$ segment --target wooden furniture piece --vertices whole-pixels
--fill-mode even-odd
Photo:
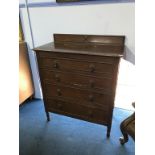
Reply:
[[[120,126],[121,131],[123,135],[123,137],[120,137],[120,142],[122,145],[126,143],[127,141],[128,143],[128,135],[130,135],[133,139],[135,142],[135,111],[134,113],[123,121]],[[133,103],[134,108],[135,107],[135,103]]]
[[[31,97],[34,93],[33,81],[32,80],[31,71],[29,61],[27,46],[25,42],[19,42],[19,104],[21,104],[27,99]]]
[[[48,112],[52,112],[69,116],[96,123],[102,124],[107,126],[107,137],[109,137],[111,128],[113,110],[117,78],[118,68],[119,63],[120,59],[123,55],[125,36],[113,36],[91,35],[58,34],[54,34],[54,42],[39,47],[34,49],[36,52],[41,82],[43,93],[44,103],[48,121],[50,120]]]

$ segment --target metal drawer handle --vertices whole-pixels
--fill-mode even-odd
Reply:
[[[60,77],[57,73],[55,76],[56,81],[59,82],[60,82]]]
[[[57,89],[57,92],[58,96],[61,96],[62,94],[60,89]]]
[[[57,60],[55,60],[53,66],[55,68],[59,68],[59,64],[58,64]]]
[[[90,68],[90,72],[94,72],[95,70],[95,65],[94,64],[90,64],[89,67]]]

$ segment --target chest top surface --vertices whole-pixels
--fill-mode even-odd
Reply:
[[[38,47],[33,50],[37,52],[40,51],[52,52],[59,53],[68,53],[75,54],[94,55],[103,56],[122,57],[122,55],[123,57],[125,36],[119,36],[91,35],[87,35],[61,34],[54,34],[54,41]]]

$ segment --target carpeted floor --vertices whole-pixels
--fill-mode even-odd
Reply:
[[[20,106],[19,113],[20,118],[19,119],[19,149],[20,155],[135,155],[135,145],[133,140],[129,137],[129,142],[122,146],[119,142],[119,138],[121,134],[119,127],[121,121],[134,112],[116,108],[114,110],[113,121],[110,140],[106,138],[106,132],[107,128],[104,126],[68,117],[51,113],[50,112],[51,121],[47,123],[46,120],[46,116],[44,111],[43,100],[34,100],[26,103]]]

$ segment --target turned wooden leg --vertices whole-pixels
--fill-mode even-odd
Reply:
[[[128,136],[125,132],[123,135],[124,136],[119,138],[121,139],[119,139],[121,144],[124,145],[127,141],[128,143]]]
[[[49,123],[50,119],[49,112],[46,112],[47,120]]]
[[[122,122],[120,126],[120,127],[123,137],[119,137],[121,138],[119,139],[121,144],[123,145],[124,144],[127,142],[128,142],[128,135],[125,131],[125,122]]]
[[[111,126],[110,124],[107,128],[107,138],[111,137],[110,136]]]
[[[121,123],[120,128],[121,131],[123,136],[121,138],[120,136],[120,140],[119,138],[120,142],[122,145],[126,143],[127,141],[128,143],[128,135],[130,135],[134,140],[134,133],[131,134],[131,131],[130,133],[128,129],[129,127],[129,126],[133,125],[133,129],[134,127],[135,113],[132,114],[132,115],[127,118]]]

